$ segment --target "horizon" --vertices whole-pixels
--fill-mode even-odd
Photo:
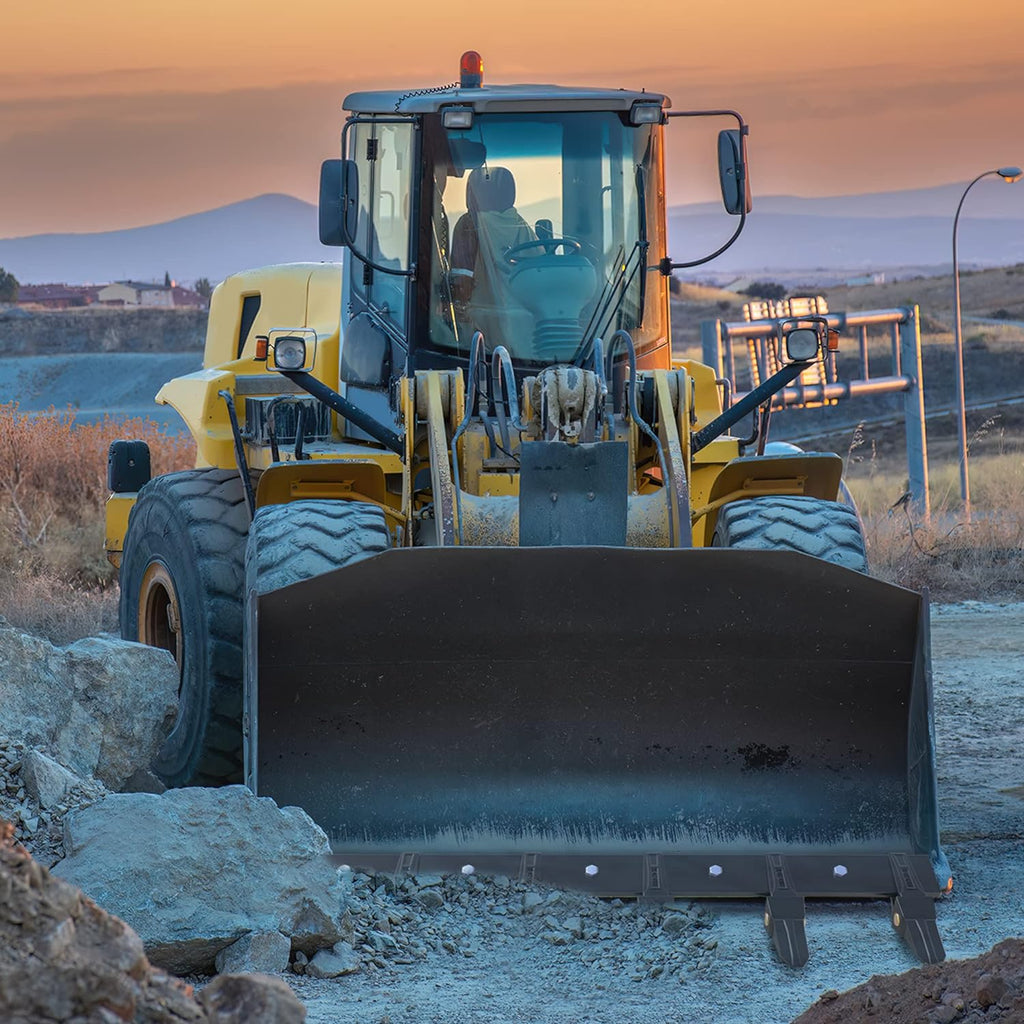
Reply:
[[[270,191],[240,197],[218,205],[204,205],[165,219],[76,231],[47,231],[26,235],[0,235],[0,241],[11,242],[44,237],[79,236],[99,234],[113,234],[161,226],[260,200],[280,198],[302,203],[316,209],[317,201],[281,191]],[[844,200],[856,200],[874,197],[908,195],[964,187],[968,182],[944,182],[918,189],[890,189],[859,193],[843,193],[809,196],[792,193],[773,193],[753,196],[754,213],[758,204],[774,200],[788,200],[811,203]],[[665,209],[669,212],[709,205],[715,206],[714,200],[701,199],[687,202],[669,202]],[[994,219],[996,215],[968,210],[961,215],[962,220],[977,220]],[[865,220],[882,219],[880,215],[859,215]],[[908,214],[909,217],[940,216],[939,214]],[[1019,218],[1024,219],[1024,200],[1022,200]]]

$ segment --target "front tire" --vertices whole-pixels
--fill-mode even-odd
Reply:
[[[245,590],[247,634],[245,648],[244,705],[248,722],[244,747],[245,784],[258,793],[257,749],[259,730],[258,701],[258,627],[257,604],[259,596],[340,568],[390,549],[391,539],[383,511],[375,505],[345,500],[301,500],[285,504],[266,506],[258,510],[250,530],[245,559]]]
[[[241,781],[241,751],[242,607],[245,541],[250,520],[240,479],[235,470],[191,470],[157,477],[142,488],[130,518],[121,565],[119,614],[122,637],[169,650],[179,666],[181,677],[177,718],[153,765],[153,770],[168,786],[215,785]]]
[[[805,496],[786,496],[778,495],[733,501],[720,508],[713,540],[713,546],[755,550],[786,550],[810,555],[866,574],[868,570],[866,546],[856,509],[842,503]]]

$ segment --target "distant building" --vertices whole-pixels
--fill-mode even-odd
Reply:
[[[850,286],[880,285],[885,283],[886,278],[884,272],[876,272],[855,277],[846,280],[845,285]]]
[[[122,306],[168,308],[174,308],[174,284],[169,285],[143,282],[123,281],[110,284],[100,289],[98,300],[103,305]]]
[[[40,306],[46,308],[58,309],[87,306],[97,302],[100,289],[98,286],[77,286],[60,283],[54,284],[20,285],[17,302],[18,306]]]
[[[204,309],[208,308],[209,300],[194,290],[173,284],[172,285],[172,292],[173,304],[175,308],[197,308]]]

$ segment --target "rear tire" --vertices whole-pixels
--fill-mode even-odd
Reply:
[[[257,793],[256,748],[258,741],[258,650],[256,597],[346,566],[391,548],[391,539],[383,511],[375,505],[343,500],[323,501],[303,500],[259,508],[250,529],[245,556],[245,606],[246,636],[244,663],[243,701],[247,720],[244,749],[245,783]]]
[[[840,503],[806,496],[767,496],[731,502],[720,508],[712,546],[754,550],[785,550],[807,554],[864,573],[868,572],[866,546],[856,509]]]
[[[121,564],[119,614],[122,638],[168,649],[178,663],[181,675],[178,715],[152,767],[168,786],[213,785],[241,781],[241,717],[243,559],[249,516],[240,480],[235,470],[191,470],[157,477],[144,486],[131,513]]]

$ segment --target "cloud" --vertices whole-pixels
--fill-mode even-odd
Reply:
[[[202,88],[103,92],[110,85],[162,74],[166,69],[154,67],[67,75],[61,81],[82,87],[70,95],[4,96],[0,101],[0,238],[47,231],[106,230],[155,222],[264,192],[284,192],[313,199],[320,160],[337,154],[346,93],[366,82],[345,79],[215,91]],[[671,95],[676,109],[735,107],[752,123],[753,184],[761,191],[816,195],[908,187],[969,179],[984,164],[1021,160],[1020,154],[1004,152],[1024,86],[1024,69],[1012,62],[949,69],[939,81],[933,69],[908,69],[895,63],[764,75],[724,66],[645,68],[628,76]],[[676,121],[669,127],[670,202],[705,197],[688,170],[699,163],[704,181],[712,180],[713,137],[700,136],[691,146],[689,132]],[[564,82],[609,83],[625,79],[625,71],[595,67],[563,77]]]
[[[32,76],[21,73],[0,72],[0,92],[7,101],[12,97],[23,97],[28,98],[85,93],[93,95],[105,94],[110,91],[121,91],[127,88],[137,89],[141,85],[151,89],[154,79],[169,78],[180,73],[171,66],[152,66],[154,67],[118,68],[72,72],[57,71],[41,76]]]

